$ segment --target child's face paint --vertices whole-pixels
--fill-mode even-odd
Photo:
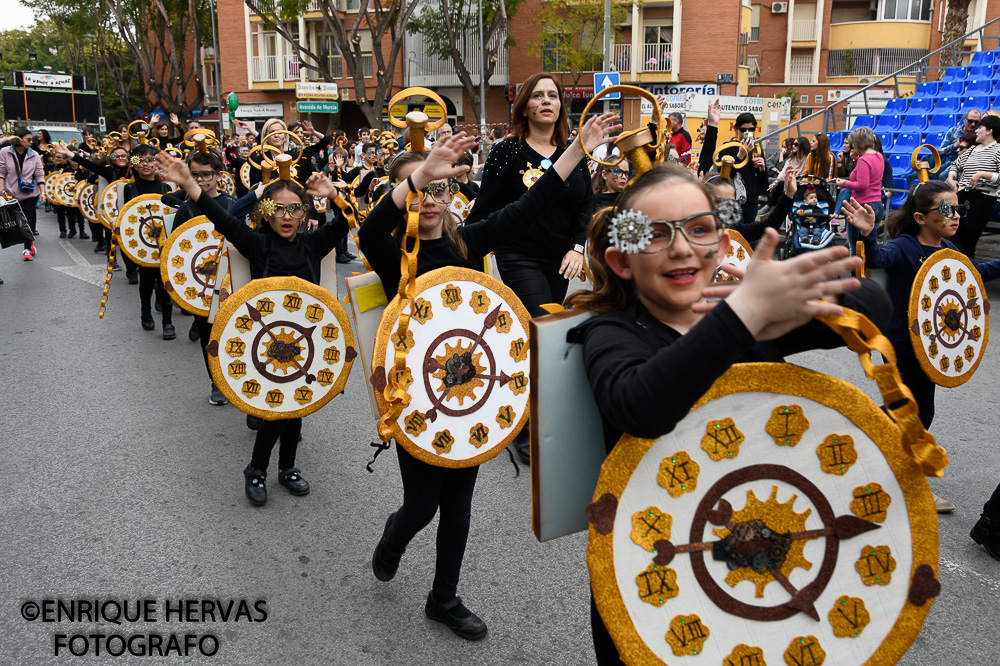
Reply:
[[[621,278],[633,280],[639,299],[656,318],[671,325],[691,325],[700,317],[691,312],[691,306],[702,299],[702,290],[711,284],[730,241],[728,235],[723,235],[718,245],[708,246],[696,246],[689,243],[682,233],[675,233],[673,241],[666,250],[652,254],[619,254],[619,261],[608,260],[612,268]],[[641,211],[652,219],[677,220],[711,210],[713,206],[700,187],[692,183],[672,181],[645,191],[630,202],[629,207]]]
[[[950,218],[941,214],[938,208],[942,200],[947,200],[956,208],[958,204],[957,194],[953,192],[943,192],[934,197],[932,206],[928,212],[918,212],[914,214],[914,218],[922,227],[924,233],[934,240],[942,238],[950,238],[956,234],[960,223],[960,218],[957,209]]]
[[[296,219],[287,214],[270,216],[269,221],[272,231],[285,240],[292,240],[298,232],[301,225],[305,223],[307,216],[300,219]],[[302,202],[299,197],[289,190],[281,190],[271,195],[271,199],[278,204],[301,204]]]
[[[542,78],[532,91],[524,113],[530,123],[539,124],[553,124],[557,120],[561,106],[561,102],[556,84],[552,79]]]

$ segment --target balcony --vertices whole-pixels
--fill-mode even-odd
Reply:
[[[284,64],[283,75],[284,80],[298,80],[300,76],[300,64],[298,55],[283,55]]]
[[[757,84],[760,73],[758,55],[749,55],[748,60],[749,76],[748,80],[749,84]]]
[[[613,54],[612,69],[619,72],[631,72],[631,44],[613,44]]]
[[[830,26],[828,48],[832,51],[836,50],[877,48],[927,49],[930,43],[931,25],[926,22],[891,21],[891,23],[875,21],[858,21],[860,22],[835,23]]]
[[[790,63],[790,84],[808,84],[813,83],[812,76],[813,54],[805,55],[792,55]]]
[[[792,33],[792,42],[813,42],[816,38],[815,34],[816,24],[816,19],[800,20],[793,20]]]
[[[644,72],[670,72],[672,61],[672,43],[645,43],[643,51],[643,61],[640,68]]]
[[[407,63],[407,85],[427,87],[438,86],[459,86],[463,85],[450,58],[442,59],[428,52],[430,48],[421,34],[408,35],[406,48],[409,55]],[[462,53],[464,62],[474,82],[478,82],[482,59],[482,52],[477,38],[469,36],[464,44],[459,44],[459,49]],[[493,73],[489,80],[489,85],[504,85],[508,83],[509,67],[509,55],[507,47],[501,45],[496,54],[497,61],[494,66]],[[494,40],[506,40],[507,34],[494,36]]]
[[[827,77],[876,77],[887,76],[920,59],[928,54],[927,49],[903,48],[858,48],[850,49],[829,50],[828,57]]]
[[[269,82],[278,80],[278,60],[277,56],[270,55],[268,56],[252,56],[253,82]]]

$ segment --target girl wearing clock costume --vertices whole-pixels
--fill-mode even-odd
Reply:
[[[591,309],[599,314],[574,330],[582,344],[585,367],[601,415],[607,449],[611,451],[623,434],[655,439],[672,431],[709,387],[735,362],[781,361],[785,355],[816,348],[833,348],[845,344],[839,335],[812,317],[842,312],[840,305],[862,312],[878,325],[886,323],[890,303],[881,288],[868,280],[836,279],[860,264],[860,259],[848,257],[847,248],[837,247],[779,262],[771,260],[779,241],[775,230],[767,229],[742,282],[714,286],[713,278],[729,246],[710,192],[685,169],[669,165],[657,167],[635,178],[615,207],[596,214],[589,235],[588,263],[594,275],[594,291],[571,294],[569,303]],[[621,663],[613,641],[592,600],[591,609],[594,644],[599,665]],[[640,239],[626,234],[631,224],[645,231]],[[664,377],[685,377],[685,382],[664,382]]]
[[[448,208],[452,196],[448,180],[469,167],[455,164],[475,140],[462,133],[439,139],[430,153],[402,153],[391,163],[389,179],[399,184],[372,209],[359,230],[361,248],[390,298],[397,293],[401,277],[400,257],[406,218],[406,197],[411,191],[419,194],[420,201],[418,275],[449,265],[482,270],[484,256],[504,241],[520,235],[544,215],[571,186],[568,181],[582,166],[585,158],[582,141],[586,141],[589,150],[605,142],[615,116],[610,114],[593,118],[582,130],[581,138],[571,145],[525,196],[473,225],[459,225]],[[389,516],[372,558],[373,573],[382,582],[393,579],[408,543],[441,511],[438,529],[435,578],[424,609],[428,617],[447,625],[456,635],[469,640],[479,640],[488,634],[487,624],[465,606],[456,594],[470,523],[472,498],[479,466],[460,468],[437,467],[418,460],[397,443],[396,448],[404,490],[403,506]]]

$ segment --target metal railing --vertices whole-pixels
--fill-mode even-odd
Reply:
[[[612,66],[616,71],[623,72],[631,72],[631,44],[613,44],[613,57]]]
[[[805,20],[798,19],[793,20],[792,37],[792,41],[814,41],[816,38],[816,19],[811,19]]]
[[[928,54],[927,49],[897,48],[875,48],[842,49],[828,51],[827,77],[847,77],[886,76],[898,71],[915,70],[920,59]]]
[[[278,60],[277,56],[270,55],[266,56],[252,56],[253,82],[269,82],[278,80]]]
[[[964,48],[965,41],[971,38],[977,40],[977,46],[981,49],[997,49],[1000,45],[1000,16],[992,20],[913,62],[904,65],[899,69],[820,110],[793,122],[781,129],[762,136],[756,142],[766,152],[774,152],[776,148],[767,148],[767,141],[774,139],[780,139],[781,135],[792,136],[793,129],[797,132],[796,136],[802,136],[802,124],[822,118],[822,131],[827,132],[845,130],[849,110],[847,104],[852,101],[863,102],[866,114],[870,114],[868,92],[877,87],[892,86],[895,90],[895,96],[900,97],[900,85],[915,89],[918,84],[931,78],[931,72],[937,73],[949,67],[948,65],[930,65],[931,58],[950,52],[953,62],[961,62],[962,57],[976,52]],[[907,81],[900,81],[900,77],[907,77]],[[844,111],[837,111],[838,107],[843,107]],[[992,34],[985,34],[989,28]]]
[[[759,26],[752,26],[750,30],[750,42],[759,42],[759,36],[760,30]]]
[[[284,63],[283,78],[286,80],[297,80],[300,76],[300,64],[298,55],[289,55],[285,54],[283,58]]]
[[[407,68],[408,85],[421,86],[461,86],[462,82],[457,73],[451,58],[441,58],[430,52],[430,45],[425,36],[419,33],[407,33],[406,49],[408,53]],[[509,63],[509,50],[504,43],[507,38],[507,33],[497,33],[489,45],[490,49],[499,45],[495,53],[496,61],[488,83],[492,85],[502,85],[508,83]],[[466,67],[474,81],[478,82],[482,58],[482,52],[478,35],[467,35],[462,43],[458,45]]]
[[[790,62],[790,84],[808,84],[812,83],[813,58],[813,54],[806,54],[804,55],[792,55]]]
[[[672,58],[672,43],[645,43],[643,53],[644,58],[640,69],[645,72],[666,72],[671,70]]]
[[[759,66],[759,55],[749,55],[748,58],[749,75],[748,84],[754,84],[758,83],[760,71]]]

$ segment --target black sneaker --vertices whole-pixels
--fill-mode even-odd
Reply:
[[[152,317],[150,313],[143,313],[141,316],[141,323],[143,330],[147,331],[151,331],[155,329],[155,322]]]
[[[340,264],[344,264],[351,263],[353,259],[347,255],[341,254],[336,256],[336,262]]]
[[[978,544],[984,547],[987,552],[995,559],[1000,561],[1000,521],[992,520],[984,514],[983,514],[973,528],[970,533],[971,538]]]
[[[82,240],[88,240],[91,238],[90,237],[82,228],[79,234],[79,238]]]
[[[188,337],[190,341],[195,342],[199,340],[200,334],[198,328],[198,323],[196,318],[192,323],[188,333]]]
[[[428,596],[425,611],[428,618],[442,623],[449,627],[456,635],[467,640],[478,640],[484,638],[488,632],[487,626],[483,620],[466,608],[458,596],[444,603],[438,603],[432,591]]]
[[[308,494],[310,489],[308,482],[303,479],[298,468],[290,468],[288,469],[279,471],[279,484],[285,487],[293,495],[300,496]]]
[[[245,493],[251,503],[256,506],[262,506],[266,503],[267,497],[266,482],[266,471],[255,469],[249,465],[244,469],[245,483]]]
[[[176,338],[176,334],[174,326],[169,323],[163,325],[163,332],[162,336],[164,340],[172,340]]]
[[[98,253],[107,252],[108,248],[104,243],[98,243],[93,250],[94,253]]]
[[[75,238],[76,236],[76,230],[71,228],[67,234],[67,238]]]
[[[246,424],[249,429],[255,431],[259,429],[263,422],[264,419],[248,414],[246,416]]]
[[[117,261],[113,264],[113,271],[118,272],[119,272],[123,269]]]
[[[389,528],[396,514],[394,511],[388,518],[385,524],[382,536],[372,556],[372,569],[375,576],[378,580],[385,582],[392,580],[397,572],[401,558],[405,552],[405,548],[398,551],[389,544],[387,536]]]
[[[139,281],[138,274],[134,272],[130,272],[126,271],[126,275],[127,279],[129,285],[137,285]]]
[[[65,230],[61,230],[59,236],[59,238],[64,239],[62,238],[67,238],[67,233]]]
[[[220,406],[224,405],[228,403],[228,401],[219,389],[213,383],[211,392],[209,400],[209,404],[216,406]]]

